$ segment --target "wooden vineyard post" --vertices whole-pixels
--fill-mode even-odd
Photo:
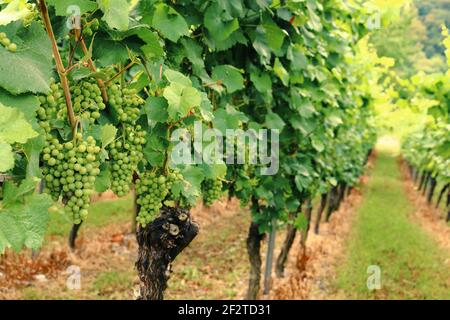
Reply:
[[[275,218],[272,222],[271,227],[271,231],[269,235],[269,239],[267,251],[266,262],[265,274],[264,281],[264,294],[266,295],[270,292],[270,288],[272,271],[273,260],[275,244],[276,236],[276,221]]]

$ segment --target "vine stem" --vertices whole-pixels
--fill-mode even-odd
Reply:
[[[88,54],[89,52],[83,37],[82,37],[79,29],[75,29],[75,34],[77,42],[79,42],[84,53],[84,54]],[[96,79],[101,91],[102,97],[105,103],[109,102],[108,101],[108,97],[105,84],[103,80],[97,77],[96,78]],[[93,61],[91,57],[88,60],[88,64],[91,71],[96,72],[97,72],[97,70]]]
[[[133,60],[132,62],[129,63],[126,67],[121,69],[118,73],[108,80],[107,81],[106,83],[108,84],[115,80],[116,79],[120,76],[126,71],[136,64]]]
[[[70,90],[66,72],[61,56],[58,49],[53,30],[50,20],[47,6],[44,0],[38,0],[39,10],[41,14],[46,30],[52,44],[52,48],[53,54],[56,64],[57,71],[60,78],[61,84],[64,92],[65,98],[69,121],[72,129],[76,126],[76,122],[75,115],[73,109]]]

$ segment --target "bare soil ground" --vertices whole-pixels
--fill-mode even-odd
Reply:
[[[336,274],[336,268],[345,257],[346,241],[351,229],[356,216],[356,212],[362,198],[362,192],[358,189],[354,189],[350,195],[341,206],[339,210],[332,215],[329,223],[321,223],[320,232],[317,236],[311,229],[308,239],[306,253],[306,255],[302,250],[299,239],[296,239],[296,242],[291,251],[289,259],[285,271],[285,277],[281,279],[273,279],[274,288],[271,294],[263,298],[276,299],[309,300],[338,299],[338,293],[334,285]],[[361,185],[364,185],[367,178],[367,175],[361,179]]]
[[[67,247],[66,238],[54,237],[34,260],[30,251],[19,254],[10,253],[0,258],[0,299],[135,299],[138,281],[134,267],[137,249],[134,235],[130,234],[131,223],[120,223],[98,228],[86,229],[77,242],[77,249],[73,252]],[[248,211],[239,207],[237,200],[218,202],[211,208],[204,208],[201,204],[192,211],[193,218],[201,225],[201,232],[192,245],[175,261],[167,295],[167,299],[231,299],[240,296],[245,286],[245,278],[247,267],[245,243],[246,233],[250,218]],[[67,272],[69,266],[79,267],[81,272],[81,290],[72,290],[67,287],[67,282],[70,276]],[[107,197],[101,200],[111,200]]]

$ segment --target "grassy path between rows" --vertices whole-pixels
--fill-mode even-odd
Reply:
[[[380,152],[368,184],[365,188],[363,202],[359,210],[356,222],[348,241],[347,256],[344,262],[338,269],[337,286],[339,291],[347,298],[352,299],[450,299],[450,267],[448,263],[450,257],[449,253],[439,248],[425,232],[408,217],[415,209],[408,199],[402,184],[400,169],[394,156],[387,152]],[[368,266],[378,266],[381,271],[381,290],[368,290],[367,281],[374,271],[368,273]]]

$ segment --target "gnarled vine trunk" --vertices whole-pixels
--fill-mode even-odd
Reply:
[[[345,183],[341,183],[339,187],[339,192],[337,204],[335,210],[339,210],[342,203],[345,197],[346,184]]]
[[[449,222],[450,222],[450,189],[447,194],[446,209],[447,207],[447,216],[446,221]]]
[[[280,278],[284,276],[284,271],[288,256],[291,248],[295,239],[297,231],[293,223],[289,223],[286,228],[286,236],[276,262],[276,275]],[[291,213],[289,217],[289,221],[295,219],[296,215],[297,214]]]
[[[191,220],[189,211],[182,208],[177,208],[163,207],[159,216],[150,224],[143,228],[138,226],[137,235],[137,240],[139,247],[136,265],[141,283],[139,300],[162,300],[164,296],[164,292],[167,287],[167,283],[169,279],[171,264],[175,259],[192,241],[197,236],[199,229],[197,224]]]
[[[311,199],[308,199],[305,204],[305,214],[307,221],[306,229],[304,230],[302,230],[301,237],[301,244],[302,248],[306,247],[306,243],[308,236],[311,224],[312,211],[313,209],[312,203]]]
[[[431,204],[432,202],[433,197],[434,193],[437,183],[436,179],[434,177],[430,177],[430,184],[428,192],[427,199],[428,204]]]
[[[339,195],[338,194],[338,186],[334,187],[333,187],[330,193],[328,204],[328,206],[325,221],[328,222],[329,222],[330,219],[332,214],[336,209]]]
[[[427,173],[424,184],[422,190],[422,195],[425,196],[426,192],[426,191],[428,188],[428,186],[430,182],[431,177],[431,173],[429,173],[431,172]]]
[[[419,184],[418,191],[421,191],[425,182],[426,176],[427,176],[427,172],[425,171],[423,172],[422,173]]]
[[[413,167],[412,170],[412,179],[415,184],[417,183],[418,174],[418,170],[417,172],[416,168]]]
[[[328,194],[322,194],[321,197],[320,205],[317,212],[317,218],[315,224],[315,230],[314,228],[315,234],[319,234],[319,230],[322,217],[322,215],[326,207],[328,196]]]
[[[351,186],[347,186],[346,195],[346,197],[350,196],[351,192],[353,191],[353,187]]]
[[[438,208],[441,202],[446,191],[449,189],[450,185],[450,184],[446,184],[441,190],[439,194],[438,198],[436,202],[436,208]]]
[[[249,256],[250,263],[250,267],[249,284],[246,298],[249,300],[255,300],[257,297],[260,289],[261,273],[261,264],[262,264],[260,251],[261,247],[261,242],[265,236],[259,232],[259,225],[253,221],[250,226],[247,241],[247,248]]]
[[[69,235],[69,246],[73,251],[76,247],[76,240],[78,236],[78,233],[81,227],[82,223],[82,222],[79,224],[75,224],[73,225]]]

